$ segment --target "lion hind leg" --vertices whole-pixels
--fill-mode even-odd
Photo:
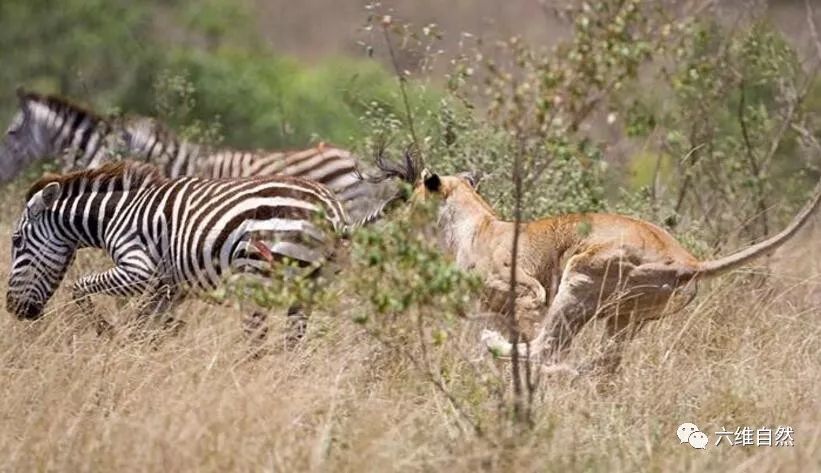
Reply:
[[[602,350],[600,355],[594,359],[582,365],[579,369],[579,373],[598,373],[611,374],[615,373],[621,364],[625,347],[639,332],[644,326],[648,320],[643,318],[634,319],[633,314],[618,313],[606,319],[606,329],[602,335],[601,344]]]

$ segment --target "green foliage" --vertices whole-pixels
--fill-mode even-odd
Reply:
[[[387,92],[392,79],[374,63],[345,60],[335,60],[319,66],[306,68],[291,60],[274,55],[229,49],[210,52],[179,50],[170,53],[168,61],[160,67],[154,67],[147,71],[145,82],[162,81],[164,74],[186,76],[193,88],[190,116],[205,121],[218,117],[223,124],[226,143],[233,146],[266,148],[303,146],[312,139],[344,143],[361,134],[358,124],[359,104],[347,100],[352,96],[364,101],[374,100],[389,103],[391,98]],[[138,93],[127,101],[130,108],[141,110],[145,107]]]
[[[254,23],[247,1],[222,0],[159,2],[148,0],[133,2],[61,1],[60,14],[43,14],[53,8],[44,2],[11,1],[0,4],[0,46],[5,52],[0,77],[5,84],[19,84],[43,92],[57,92],[106,112],[137,113],[162,118],[186,137],[216,144],[223,138],[227,145],[243,148],[302,147],[315,140],[349,144],[363,135],[361,115],[375,103],[389,112],[399,109],[394,79],[374,61],[331,58],[310,67],[267,50],[256,29],[237,27]],[[0,117],[10,117],[17,104],[11,87],[0,98]],[[414,87],[421,103],[433,94]]]
[[[230,301],[240,306],[250,305],[256,309],[270,309],[284,310],[294,306],[325,306],[336,302],[335,294],[328,290],[328,281],[320,271],[317,276],[312,274],[319,271],[319,267],[300,268],[293,260],[271,265],[271,274],[267,277],[245,274],[237,274],[231,277],[225,285],[210,293],[208,298],[217,303],[225,303]]]
[[[474,299],[480,285],[477,277],[459,270],[441,252],[435,245],[435,240],[426,230],[433,217],[433,209],[422,205],[417,205],[399,219],[392,219],[376,226],[363,228],[355,233],[352,251],[352,271],[359,276],[351,279],[350,291],[361,302],[354,315],[359,322],[381,324],[387,318],[396,317],[404,313],[416,313],[426,317],[434,317],[439,321],[449,321],[456,315],[464,313]]]
[[[686,26],[680,45],[671,52],[675,69],[668,75],[670,96],[664,111],[657,116],[659,126],[666,136],[664,146],[671,155],[681,157],[677,164],[675,204],[679,213],[699,215],[706,225],[712,244],[721,244],[741,230],[742,239],[759,239],[773,231],[773,215],[778,221],[792,212],[775,212],[771,209],[777,201],[773,196],[794,194],[794,189],[807,189],[806,164],[796,159],[795,135],[791,128],[805,119],[801,101],[805,98],[807,80],[795,52],[781,35],[764,22],[754,22],[734,35],[715,23],[696,22]],[[712,216],[704,216],[705,202],[710,202]]]
[[[220,115],[216,115],[207,120],[195,118],[193,114],[196,106],[196,88],[185,71],[178,74],[173,74],[168,70],[162,70],[154,83],[154,115],[165,124],[178,132],[180,137],[184,139],[213,146],[219,145],[222,140]]]
[[[605,183],[609,176],[600,143],[581,133],[578,127],[609,94],[637,76],[638,67],[650,52],[650,22],[639,0],[615,3],[600,2],[592,6],[585,4],[577,11],[576,34],[572,40],[551,51],[532,47],[516,37],[485,43],[478,40],[473,50],[462,52],[451,63],[451,69],[446,77],[449,95],[433,107],[415,112],[422,150],[428,167],[440,173],[478,169],[486,174],[482,184],[483,192],[503,217],[511,216],[515,200],[512,177],[515,158],[521,159],[523,171],[523,218],[533,218],[549,214],[601,210],[605,208]],[[387,118],[387,123],[402,123]],[[401,43],[407,43],[405,33]]]
[[[653,220],[685,236],[699,230],[713,246],[737,239],[759,239],[780,226],[818,174],[815,161],[795,158],[799,151],[796,129],[808,130],[810,141],[815,128],[808,112],[817,99],[819,87],[804,73],[796,53],[783,36],[764,20],[742,20],[732,29],[715,22],[673,14],[654,2],[632,1],[584,3],[568,11],[574,25],[574,36],[551,50],[533,46],[518,37],[490,40],[484,38],[464,47],[452,61],[446,79],[448,95],[432,107],[414,112],[427,166],[440,173],[468,170],[483,171],[482,192],[502,216],[511,217],[514,200],[513,164],[518,155],[522,162],[524,219],[565,212],[605,210],[624,212]],[[398,133],[404,122],[389,117],[382,120]],[[605,156],[606,151],[614,148],[625,154],[624,158]]]
[[[13,94],[14,86],[21,85],[41,90],[53,91],[57,90],[76,98],[88,99],[93,96],[96,100],[104,103],[118,96],[123,90],[134,86],[135,73],[143,57],[152,53],[143,48],[143,44],[150,44],[149,36],[151,20],[150,9],[151,2],[138,2],[115,0],[69,0],[57,3],[41,0],[10,0],[0,2],[0,47],[3,52],[0,82],[5,85],[0,102],[0,116],[7,117],[16,105]]]

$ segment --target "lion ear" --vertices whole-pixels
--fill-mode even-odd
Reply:
[[[426,178],[425,177],[424,183],[425,187],[428,191],[435,192],[439,192],[441,189],[441,181],[440,177],[436,174],[432,174]]]
[[[464,172],[459,174],[459,176],[466,180],[472,188],[477,189],[479,184],[483,177],[482,173],[479,171],[470,171],[468,172]]]

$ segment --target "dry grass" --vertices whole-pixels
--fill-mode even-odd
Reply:
[[[316,314],[309,341],[294,353],[276,349],[256,361],[248,358],[248,346],[239,333],[238,312],[192,300],[178,310],[189,322],[181,334],[151,341],[138,329],[124,328],[114,340],[99,339],[68,304],[64,290],[51,302],[52,314],[32,325],[2,313],[0,351],[0,469],[12,471],[284,471],[307,470],[344,471],[442,470],[581,471],[809,471],[821,463],[821,345],[818,301],[813,302],[811,287],[789,288],[796,279],[778,279],[759,288],[741,285],[742,278],[723,278],[706,287],[688,310],[650,327],[631,345],[621,373],[608,384],[560,379],[543,380],[535,405],[536,428],[517,438],[511,435],[494,398],[483,394],[469,364],[446,354],[455,347],[476,354],[476,329],[466,323],[444,352],[442,368],[448,368],[448,386],[484,424],[488,438],[478,437],[465,427],[449,402],[405,359],[379,345],[347,317]],[[780,425],[795,427],[796,447],[713,447],[715,430]],[[696,422],[712,439],[706,452],[679,445],[674,433],[679,422]],[[573,358],[594,356],[600,327],[592,328],[575,345]],[[0,259],[3,293],[9,264],[8,244],[3,244]],[[86,256],[68,278],[101,265]],[[7,212],[0,224],[0,234],[8,235],[11,223]],[[107,305],[121,318],[131,309]],[[479,366],[492,372],[496,364],[485,359]]]

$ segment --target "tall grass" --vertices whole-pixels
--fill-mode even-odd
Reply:
[[[176,336],[130,322],[131,305],[99,301],[120,326],[113,339],[99,338],[69,302],[65,287],[54,297],[47,317],[33,324],[0,314],[0,457],[4,471],[493,471],[809,471],[821,465],[821,328],[819,324],[818,273],[792,271],[792,276],[775,276],[763,284],[751,284],[745,275],[728,276],[702,286],[698,298],[688,309],[650,326],[629,347],[621,372],[612,379],[554,377],[542,379],[535,404],[535,428],[519,438],[495,438],[492,427],[484,438],[462,428],[453,406],[407,361],[375,342],[361,326],[327,308],[314,313],[307,341],[295,351],[281,350],[282,317],[274,319],[266,353],[255,360],[240,332],[239,311],[188,300],[176,312],[188,325]],[[795,429],[795,447],[715,447],[715,432],[723,428],[775,426],[788,425]],[[495,401],[478,395],[471,397],[469,365],[449,364],[449,386],[462,400],[487,413],[486,423],[494,423]],[[503,363],[490,360],[478,346],[479,323],[464,321],[449,345],[483,360],[478,365],[490,373],[507,371]],[[711,437],[706,452],[679,444],[674,431],[681,422],[694,422]],[[586,330],[571,351],[574,362],[596,355],[601,329],[596,325]],[[104,267],[97,252],[84,253],[66,279]],[[9,261],[9,244],[0,245],[0,291],[5,291]],[[0,221],[0,236],[10,233],[14,216],[10,205]],[[10,202],[20,202],[19,194],[7,192]],[[796,268],[795,260],[783,260],[781,266]],[[812,237],[795,247],[813,244]]]

